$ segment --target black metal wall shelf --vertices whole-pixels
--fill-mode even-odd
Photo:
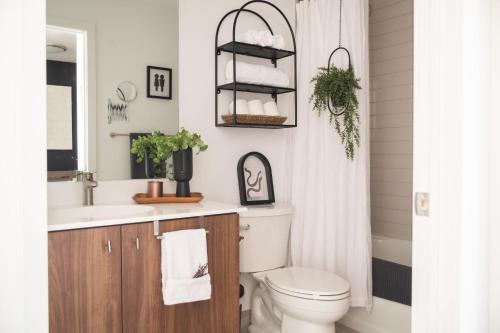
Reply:
[[[233,51],[237,54],[244,55],[261,58],[269,59],[273,61],[294,55],[296,52],[286,50],[278,49],[270,47],[264,47],[257,45],[239,42],[230,42],[218,47],[218,56],[223,51],[232,53]]]
[[[296,127],[296,125],[292,125],[286,124],[281,125],[261,124],[257,124],[237,123],[222,123],[217,126],[219,127],[226,127],[247,128],[256,128],[271,129],[292,128]]]
[[[292,92],[296,90],[293,88],[281,87],[262,85],[253,84],[236,82],[236,83],[233,82],[218,86],[218,90],[228,90],[233,91],[235,88],[237,92],[238,91],[242,92],[261,93],[274,95]],[[217,92],[220,93],[220,91]]]
[[[297,126],[297,74],[296,43],[294,33],[289,21],[282,11],[275,5],[269,1],[261,0],[250,0],[238,9],[235,9],[225,14],[219,22],[216,33],[215,44],[215,127],[261,128],[274,129],[281,128],[292,128]],[[282,87],[236,82],[232,82],[224,84],[219,84],[218,79],[218,67],[219,57],[224,52],[232,53],[233,67],[233,78],[237,79],[236,59],[236,55],[243,55],[258,58],[269,59],[276,69],[278,60],[289,57],[293,57],[293,87]],[[270,32],[274,34],[273,30],[267,21],[258,12],[245,8],[252,4],[260,4],[267,5],[273,8],[280,13],[287,25],[293,41],[293,50],[285,50],[240,42],[236,42],[236,27],[238,18],[242,12],[253,15],[262,21]],[[292,123],[278,125],[272,124],[260,124],[238,123],[236,115],[236,106],[237,92],[243,92],[261,94],[270,94],[274,100],[278,103],[278,95],[289,93],[293,94],[294,119]],[[228,123],[221,121],[219,115],[219,95],[224,91],[228,91],[232,92],[232,99],[235,106],[233,109],[233,121]],[[219,46],[218,41],[220,28],[225,19],[232,14],[236,14],[232,25],[232,41]],[[292,114],[288,114],[289,119]]]

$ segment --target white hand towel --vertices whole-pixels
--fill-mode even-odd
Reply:
[[[244,99],[237,99],[236,102],[236,114],[249,114],[249,110],[247,101]],[[229,105],[228,112],[229,115],[232,115],[234,112],[234,103],[232,100]]]
[[[264,114],[264,110],[262,101],[258,99],[256,99],[249,101],[248,104],[250,114],[255,115],[262,115]]]
[[[244,62],[236,61],[236,68],[237,82],[246,83],[259,84],[280,87],[289,87],[290,83],[288,76],[282,71],[273,67],[268,67],[268,66],[249,64]],[[228,83],[233,81],[233,62],[231,59],[226,66],[226,78]]]
[[[263,105],[265,115],[274,116],[279,116],[280,114],[278,110],[277,105],[275,101],[271,101],[266,103]]]
[[[204,228],[163,233],[161,243],[161,260],[162,282],[162,289],[164,304],[169,305],[206,300],[211,298],[211,288],[210,277],[208,273],[208,260],[207,253],[206,232]],[[206,267],[206,274],[197,274]],[[195,278],[196,275],[202,275],[201,277]]]

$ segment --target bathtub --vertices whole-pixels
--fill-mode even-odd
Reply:
[[[351,308],[345,316],[340,322],[344,325],[360,332],[367,333],[411,333],[411,306],[402,303],[410,304],[408,298],[411,303],[411,290],[404,290],[403,294],[408,295],[396,295],[395,299],[399,298],[403,300],[396,302],[384,298],[373,296],[373,309],[369,312],[364,308]],[[374,270],[380,266],[374,267],[380,263],[389,267],[393,264],[397,276],[398,272],[407,270],[411,282],[411,241],[407,241],[387,238],[373,235],[372,240],[372,251]],[[390,272],[386,276],[393,276],[395,275]],[[374,284],[379,281],[374,281]]]

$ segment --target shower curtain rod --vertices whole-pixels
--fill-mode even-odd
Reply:
[[[369,16],[371,16],[373,11],[373,9],[371,1],[369,1]],[[303,1],[305,0],[297,0],[294,2],[298,3]]]

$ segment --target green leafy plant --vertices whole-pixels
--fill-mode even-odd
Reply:
[[[354,71],[352,65],[347,69],[341,69],[331,65],[329,72],[327,68],[319,68],[319,73],[310,81],[315,83],[314,91],[310,98],[313,103],[313,110],[317,111],[320,117],[322,112],[329,111],[328,104],[334,113],[339,113],[344,112],[341,116],[336,116],[329,112],[329,120],[334,126],[341,139],[342,144],[344,145],[347,158],[353,161],[355,153],[355,147],[359,147],[360,140],[359,127],[360,119],[358,107],[358,101],[356,95],[356,91],[361,88],[359,84],[360,79],[355,77]]]
[[[174,152],[191,148],[193,149],[198,148],[198,153],[207,150],[208,146],[204,143],[199,134],[188,132],[186,129],[183,128],[176,134],[172,136],[166,136],[157,131],[153,132],[151,135],[141,136],[137,139],[133,140],[131,150],[132,153],[137,154],[137,162],[140,163],[147,158],[151,159],[154,165],[154,172],[157,177],[163,172],[163,166],[166,160],[170,158]]]

